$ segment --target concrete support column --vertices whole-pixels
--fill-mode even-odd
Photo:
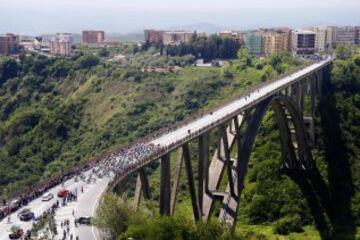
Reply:
[[[160,193],[160,214],[163,215],[170,215],[170,198],[171,200],[170,191],[170,153],[168,153],[161,157],[161,172]]]
[[[295,167],[296,167],[298,161],[297,161],[291,133],[288,124],[288,120],[286,116],[285,111],[279,103],[274,102],[272,105],[273,109],[274,109],[275,115],[279,129],[280,133],[280,138],[282,146],[282,150],[283,168],[287,169],[291,169]]]
[[[199,153],[198,174],[198,187],[199,205],[200,211],[202,214],[203,199],[204,192],[209,193],[208,184],[209,178],[208,180],[209,156],[209,133],[205,133],[199,137]]]
[[[299,87],[298,92],[299,90],[298,97],[298,102],[299,108],[301,112],[302,115],[304,111],[304,91],[306,83],[305,80],[301,80],[299,83]]]
[[[199,203],[197,199],[195,186],[193,174],[192,170],[190,153],[189,148],[187,144],[184,144],[183,147],[183,153],[187,176],[188,184],[189,189],[192,203],[194,218],[197,221],[201,219],[201,217]]]
[[[233,196],[235,195],[233,178],[232,173],[232,165],[231,158],[230,154],[231,150],[229,147],[229,146],[226,129],[225,126],[223,126],[219,129],[221,129],[221,133],[223,141],[224,147],[225,161],[227,172],[231,195]]]
[[[137,177],[135,190],[134,201],[134,202],[135,207],[137,210],[140,204],[141,197],[142,187],[140,176],[140,174],[138,174]]]
[[[176,169],[175,178],[172,186],[171,195],[171,207],[170,205],[171,215],[173,215],[175,211],[175,209],[177,197],[178,188],[180,180],[182,167],[183,159],[183,153],[182,148],[179,148],[178,151],[178,157],[176,165]]]
[[[321,98],[322,95],[322,91],[323,85],[322,87],[323,79],[324,69],[322,69],[318,71],[316,75],[316,82],[317,86],[318,94]],[[330,67],[331,66],[327,66],[326,68],[326,72],[327,71],[331,72]]]

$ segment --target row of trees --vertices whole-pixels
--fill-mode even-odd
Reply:
[[[117,196],[113,193],[104,195],[96,212],[96,216],[93,223],[102,230],[110,234],[113,239],[123,240],[127,239],[148,240],[166,240],[170,239],[187,240],[229,240],[252,239],[261,238],[261,235],[253,234],[249,234],[245,235],[237,233],[232,233],[229,228],[217,221],[211,221],[207,223],[200,222],[195,225],[192,219],[183,216],[167,217],[161,217],[143,209],[136,210],[126,198]]]
[[[178,45],[173,45],[165,46],[160,43],[154,46],[159,49],[160,49],[162,54],[169,56],[182,56],[190,54],[197,58],[201,58],[206,61],[210,61],[216,59],[234,59],[237,57],[237,53],[240,47],[241,47],[239,41],[228,37],[223,37],[216,35],[212,35],[208,37],[197,37],[195,33],[188,43],[182,43]],[[151,45],[150,43],[145,43],[142,49],[147,50]]]

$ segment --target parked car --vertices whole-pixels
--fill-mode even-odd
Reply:
[[[57,194],[58,197],[62,198],[66,197],[69,193],[69,191],[65,189],[61,189]]]
[[[92,220],[90,216],[83,216],[85,217],[80,217],[75,220],[75,223],[81,224],[90,225]]]
[[[11,201],[9,205],[9,208],[11,212],[13,212],[17,210],[20,206],[20,201],[17,199],[15,199]]]
[[[4,218],[4,217],[10,213],[10,210],[8,206],[1,206],[0,209],[0,219]]]
[[[30,209],[26,208],[24,209],[20,212],[19,212],[18,216],[21,221],[29,221],[34,217],[34,213],[33,212],[32,213]]]
[[[10,214],[10,208],[7,206],[3,206],[1,207],[0,208],[0,215],[3,214],[5,216],[9,214]]]
[[[54,198],[54,195],[51,193],[45,193],[42,197],[42,201],[49,201]]]
[[[14,240],[12,239],[16,240],[14,239],[20,239],[24,236],[24,232],[23,230],[19,228],[20,229],[17,229],[13,231],[9,234],[9,239]]]

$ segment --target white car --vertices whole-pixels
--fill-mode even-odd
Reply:
[[[54,195],[51,193],[45,193],[42,197],[42,201],[50,201],[53,197],[54,199]]]

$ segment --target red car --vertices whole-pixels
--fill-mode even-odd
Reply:
[[[62,198],[66,197],[69,193],[69,191],[65,189],[61,189],[63,190],[60,190],[57,194],[58,197]]]

